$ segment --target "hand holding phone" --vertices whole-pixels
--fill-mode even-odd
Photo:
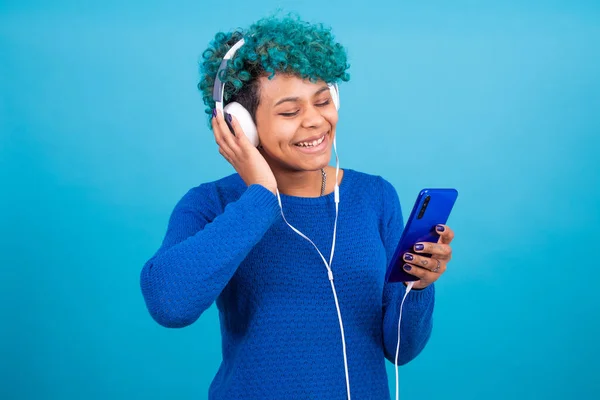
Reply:
[[[403,257],[408,253],[413,254],[421,260],[425,257],[432,257],[426,251],[438,251],[435,246],[440,247],[443,253],[443,247],[431,243],[437,243],[440,235],[436,230],[436,226],[446,224],[458,195],[457,189],[423,189],[419,194],[408,219],[394,254],[386,272],[386,282],[403,282],[416,281],[420,278],[404,270],[403,266],[407,263]],[[425,268],[436,272],[437,265],[428,264]],[[419,250],[413,248],[416,243],[423,243],[423,249]],[[438,263],[438,259],[433,259]]]

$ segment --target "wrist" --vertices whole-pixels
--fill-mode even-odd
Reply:
[[[412,288],[411,290],[415,291],[421,291],[426,289],[428,285],[423,287],[417,286],[417,282],[419,281],[415,281],[415,283]],[[407,282],[402,282],[405,287],[409,286],[408,285]]]
[[[248,182],[246,183],[248,187],[252,186],[253,185],[257,185],[261,186],[275,195],[276,195],[277,191],[277,186],[270,185],[270,184],[258,181],[253,181],[255,182]]]
[[[277,188],[276,186],[274,187],[268,185],[262,184],[260,184],[275,195],[277,194]]]

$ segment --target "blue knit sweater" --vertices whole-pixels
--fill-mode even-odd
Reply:
[[[326,268],[313,246],[289,228],[281,216],[276,196],[261,185],[246,186],[237,173],[217,181],[200,185],[187,192],[174,208],[162,246],[144,266],[141,273],[141,289],[151,316],[161,325],[175,328],[190,325],[215,301],[219,311],[223,360],[209,390],[209,399],[346,399],[346,385],[340,328],[334,299]],[[394,362],[400,302],[406,290],[402,283],[384,283],[385,270],[401,234],[403,223],[398,197],[392,185],[382,178],[346,169],[341,183],[337,237],[332,269],[345,332],[352,399],[390,399],[385,359]],[[335,214],[334,195],[306,198],[281,195],[284,213],[289,223],[309,237],[329,261]],[[399,364],[407,363],[421,352],[431,335],[435,288],[431,285],[422,291],[410,291],[403,308]]]

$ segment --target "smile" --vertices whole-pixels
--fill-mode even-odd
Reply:
[[[296,143],[295,146],[307,148],[310,148],[315,147],[319,145],[324,141],[327,134],[328,133],[324,133],[320,138],[310,141]]]

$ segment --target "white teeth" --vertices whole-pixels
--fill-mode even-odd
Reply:
[[[311,142],[302,142],[297,144],[298,146],[305,147],[313,147],[318,145],[322,143],[325,137],[324,135],[323,137],[317,140],[315,140]]]

